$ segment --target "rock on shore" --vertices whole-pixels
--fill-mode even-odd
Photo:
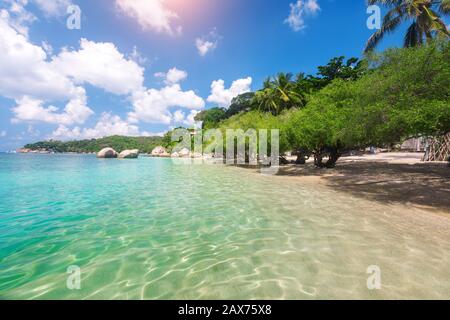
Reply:
[[[118,159],[137,159],[139,155],[139,150],[135,149],[133,150],[125,150],[120,153],[118,157],[120,158]]]
[[[156,157],[169,157],[171,156],[164,147],[160,146],[154,148],[152,152],[151,151],[151,156]]]
[[[118,154],[114,149],[110,148],[105,148],[98,152],[97,154],[97,158],[117,158],[118,156]]]

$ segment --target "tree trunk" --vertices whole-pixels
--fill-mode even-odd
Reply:
[[[336,163],[339,159],[341,155],[338,151],[337,149],[333,148],[330,153],[329,156],[329,158],[326,164],[324,165],[328,168],[334,168],[336,165]]]
[[[324,167],[323,160],[323,155],[321,151],[320,152],[316,152],[314,155],[314,163],[316,167],[322,168]]]
[[[328,159],[326,163],[323,162],[323,158],[325,154],[321,151],[315,153],[314,158],[314,163],[316,167],[321,168],[334,168],[336,164],[336,163],[341,156],[340,152],[335,148],[330,148],[330,150],[328,153]]]
[[[306,158],[304,154],[300,153],[297,156],[297,158],[295,162],[297,164],[301,165],[306,164]]]
[[[285,157],[281,156],[279,158],[279,162],[281,165],[285,165],[289,164],[289,162]]]

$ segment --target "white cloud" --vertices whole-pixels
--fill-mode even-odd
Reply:
[[[147,137],[163,137],[167,132],[168,131],[157,132],[153,132],[143,131],[140,136]]]
[[[174,119],[179,117],[180,113],[171,114],[170,109],[174,107],[197,110],[205,108],[205,101],[192,90],[187,91],[183,91],[179,83],[187,78],[187,72],[176,68],[172,68],[167,73],[156,73],[155,76],[163,78],[165,86],[160,89],[156,89],[152,88],[134,92],[132,96],[133,111],[128,114],[129,121],[135,123],[141,121],[149,123],[155,123],[170,124]]]
[[[134,46],[132,53],[129,55],[129,59],[135,62],[140,65],[144,65],[148,62],[148,58],[142,55],[140,51],[139,53],[137,46]]]
[[[220,37],[218,34],[216,29],[212,31],[206,36],[201,37],[196,39],[195,43],[200,56],[204,56],[208,53],[215,50],[217,48],[219,41]]]
[[[2,16],[0,19],[0,94],[8,98],[17,99],[27,96],[39,99],[69,99],[73,97],[77,94],[77,89],[73,82],[58,71],[47,60],[47,54],[41,47],[33,44],[22,34],[16,31],[11,25],[8,16]]]
[[[201,122],[196,121],[195,118],[198,114],[201,111],[195,110],[191,110],[190,114],[187,116],[183,123],[188,127],[202,128],[201,127]]]
[[[290,3],[290,13],[289,17],[284,21],[296,32],[300,31],[306,28],[305,19],[305,15],[309,15],[314,14],[321,10],[317,0],[299,0],[295,3]]]
[[[174,12],[166,8],[164,4],[165,0],[116,0],[116,7],[123,13],[136,20],[142,28],[144,30],[152,30],[157,32],[170,34],[172,35],[181,32],[181,27],[174,27],[172,21],[178,18],[178,15]]]
[[[215,103],[220,107],[227,108],[230,106],[232,99],[236,97],[241,94],[246,93],[251,91],[252,77],[246,77],[248,78],[240,79],[234,81],[229,89],[225,89],[225,84],[224,80],[213,81],[211,87],[211,95],[207,99],[208,102]]]
[[[6,5],[8,10],[4,9],[0,13],[3,19],[9,20],[12,27],[18,32],[24,35],[28,36],[28,26],[32,23],[37,19],[33,14],[27,11],[25,7],[28,3],[28,0],[3,0],[5,6]]]
[[[21,34],[12,27],[9,15],[1,15],[0,20],[0,95],[15,100],[17,105],[12,109],[14,116],[11,122],[41,122],[65,125],[80,124],[84,123],[94,112],[87,106],[86,90],[80,86],[87,83],[118,95],[146,91],[143,85],[144,79],[144,69],[130,59],[126,59],[112,43],[97,43],[84,39],[80,40],[80,49],[77,51],[65,49],[57,56],[53,56],[50,62],[47,52],[51,52],[51,46],[45,42],[42,47],[31,43],[25,35]],[[173,81],[182,77],[173,69],[167,76],[167,81]],[[61,111],[53,105],[54,101],[67,103]]]
[[[306,8],[308,13],[315,13],[319,11],[320,9],[320,7],[318,3],[318,0],[308,0],[305,5]]]
[[[49,55],[52,55],[53,53],[53,47],[46,41],[42,41],[41,45],[43,50]]]
[[[87,99],[83,88],[79,88],[78,96],[69,101],[61,113],[57,107],[51,105],[47,107],[44,106],[44,101],[24,96],[23,98],[16,100],[17,104],[12,110],[14,114],[13,123],[26,122],[42,122],[56,124],[70,125],[75,123],[80,124],[84,123],[94,112],[85,104]]]
[[[112,93],[117,94],[127,94],[142,89],[144,80],[144,69],[135,62],[127,59],[121,54],[113,43],[96,43],[85,39],[81,39],[80,44],[80,50],[76,51],[63,50],[58,56],[53,59],[52,64],[60,73],[74,79],[75,83],[79,84],[88,83]]]
[[[9,18],[14,29],[20,33],[27,36],[29,27],[34,21],[38,20],[36,16],[27,10],[26,8],[31,2],[35,5],[43,12],[46,17],[59,17],[64,16],[67,12],[67,8],[72,4],[72,0],[3,0],[3,6],[7,8],[2,10],[1,15],[9,15]]]
[[[164,78],[164,83],[169,86],[175,84],[179,83],[187,78],[188,75],[186,71],[180,70],[176,68],[172,68],[166,73],[160,72],[155,74],[156,77]]]
[[[129,113],[129,120],[132,122],[137,122],[141,121],[149,123],[155,123],[170,124],[173,119],[169,109],[175,107],[198,110],[205,108],[205,103],[203,99],[196,95],[194,91],[182,91],[182,90],[179,84],[173,84],[160,89],[149,89],[145,91],[137,92],[133,94],[133,111]]]
[[[0,137],[6,137],[7,136],[7,132],[4,130],[0,132]]]
[[[104,112],[94,128],[83,128],[77,127],[70,129],[64,125],[60,125],[51,135],[50,138],[60,140],[92,139],[115,135],[126,136],[138,136],[145,135],[148,133],[141,134],[138,127],[127,122],[121,119],[119,116]]]
[[[40,9],[40,10],[44,12],[44,14],[50,17],[58,17],[63,16],[67,13],[67,9],[71,4],[72,6],[72,1],[70,0],[32,0]]]
[[[36,129],[30,124],[29,126],[28,124],[27,132],[28,136],[35,137],[39,136],[40,135],[40,131]]]
[[[34,122],[39,121],[48,123],[65,124],[82,123],[94,113],[87,105],[86,92],[82,87],[78,87],[69,79],[58,71],[52,64],[47,61],[47,55],[43,48],[33,44],[22,34],[17,31],[10,25],[10,21],[8,15],[1,15],[0,20],[0,95],[15,100],[17,105],[11,109],[14,115],[12,122]],[[44,105],[50,101],[68,101],[63,111],[59,112],[58,107]]]
[[[173,118],[173,122],[178,125],[183,125],[189,128],[201,128],[201,122],[199,122],[195,120],[195,116],[201,111],[197,110],[191,110],[189,114],[186,116],[184,112],[182,110],[178,110],[174,113]]]
[[[196,41],[196,46],[200,55],[203,56],[205,56],[208,52],[212,51],[217,48],[217,42],[213,42],[197,38]]]
[[[184,121],[185,119],[185,115],[183,111],[182,110],[178,110],[174,113],[173,117],[173,121],[176,123],[180,123]]]

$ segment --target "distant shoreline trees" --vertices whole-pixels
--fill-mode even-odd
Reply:
[[[57,153],[95,153],[104,148],[109,147],[119,152],[124,151],[122,150],[136,149],[143,153],[150,153],[155,147],[160,146],[163,142],[163,137],[134,137],[112,136],[98,139],[71,141],[64,142],[52,140],[39,142],[25,145],[23,148],[33,150],[44,150]]]

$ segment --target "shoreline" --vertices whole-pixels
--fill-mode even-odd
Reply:
[[[424,153],[392,152],[375,154],[343,157],[339,159],[336,167],[332,169],[323,169],[315,167],[310,159],[305,165],[288,164],[280,166],[276,178],[291,178],[306,183],[319,183],[328,188],[361,198],[388,204],[400,204],[433,212],[450,218],[450,169],[447,162],[421,162]],[[23,154],[54,155],[80,155],[89,156],[93,154],[85,153],[25,153]],[[147,154],[142,154],[144,158],[170,159],[172,158],[154,156]],[[260,173],[260,169],[249,166],[236,166],[240,168],[250,169]],[[289,158],[290,161],[296,158]]]
[[[386,204],[399,204],[432,212],[450,218],[450,169],[445,162],[420,162],[420,154],[408,153],[391,153],[387,154],[356,156],[340,158],[335,169],[322,169],[316,168],[310,163],[303,165],[291,165],[281,166],[277,176],[298,179],[305,183],[319,183],[331,189],[357,197]]]

